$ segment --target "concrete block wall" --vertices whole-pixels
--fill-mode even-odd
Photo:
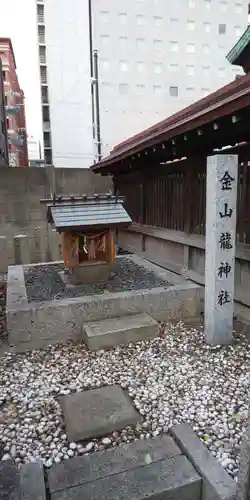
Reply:
[[[112,190],[112,179],[108,177],[103,177],[94,174],[88,169],[61,168],[55,169],[49,168],[0,168],[0,273],[6,272],[8,265],[24,263],[22,259],[30,263],[51,261],[60,259],[60,238],[46,222],[46,208],[40,204],[40,199],[48,197],[55,192],[59,194],[76,194],[85,193],[89,195],[96,193],[105,193]],[[27,238],[20,238],[21,234]]]

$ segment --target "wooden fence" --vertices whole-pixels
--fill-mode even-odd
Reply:
[[[174,230],[197,235],[205,235],[206,205],[206,167],[204,161],[193,165],[188,159],[154,170],[144,170],[138,173],[117,177],[115,183],[117,192],[125,197],[125,207],[135,223],[146,226]],[[248,162],[240,162],[239,167],[238,198],[237,207],[237,243],[250,244],[250,167]]]

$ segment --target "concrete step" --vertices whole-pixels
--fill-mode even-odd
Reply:
[[[138,314],[91,322],[83,325],[83,333],[85,342],[90,350],[98,350],[104,348],[111,348],[118,345],[127,344],[131,342],[135,343],[139,341],[152,339],[156,337],[158,333],[158,323],[146,313]]]
[[[159,438],[135,442],[104,451],[66,461],[53,467],[48,472],[48,483],[51,500],[118,500],[125,500],[129,499],[138,500],[152,500],[156,499],[167,500],[201,500],[201,478],[188,460],[181,452],[172,439],[166,436]]]

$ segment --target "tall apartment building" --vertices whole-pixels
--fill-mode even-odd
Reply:
[[[7,126],[5,110],[5,103],[4,82],[3,77],[2,62],[0,57],[0,167],[4,167],[9,165],[8,150],[8,145]]]
[[[15,58],[11,40],[8,38],[0,38],[0,56],[2,63],[4,85],[5,103],[5,107],[7,126],[9,149],[9,166],[28,167],[27,135],[26,131],[25,104],[24,93],[20,87],[17,74]]]
[[[44,133],[45,161],[56,166],[70,166],[87,167],[92,163],[96,153],[96,147],[92,135],[93,130],[91,97],[90,48],[98,49],[99,61],[100,123],[103,154],[107,154],[114,145],[233,80],[243,70],[231,67],[225,56],[248,25],[248,0],[125,0],[93,0],[89,1],[75,0],[36,0],[40,62]],[[90,36],[89,9],[88,2],[91,6],[92,37]]]

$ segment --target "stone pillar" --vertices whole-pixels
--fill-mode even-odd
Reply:
[[[205,337],[207,343],[217,345],[230,344],[232,340],[233,319],[234,307],[234,278],[235,256],[236,222],[237,183],[238,171],[238,159],[237,155],[217,155],[208,157],[207,162],[207,184],[206,207],[206,248],[205,271]]]
[[[8,254],[7,241],[7,237],[5,236],[0,236],[0,274],[3,274],[7,273],[8,267]]]
[[[250,411],[248,414],[248,424],[246,432],[243,436],[241,450],[239,470],[237,488],[236,496],[236,500],[250,500]]]
[[[22,234],[14,237],[14,249],[15,263],[16,265],[25,264],[29,264],[30,262],[30,254],[29,241],[29,237],[26,235],[22,235]]]

